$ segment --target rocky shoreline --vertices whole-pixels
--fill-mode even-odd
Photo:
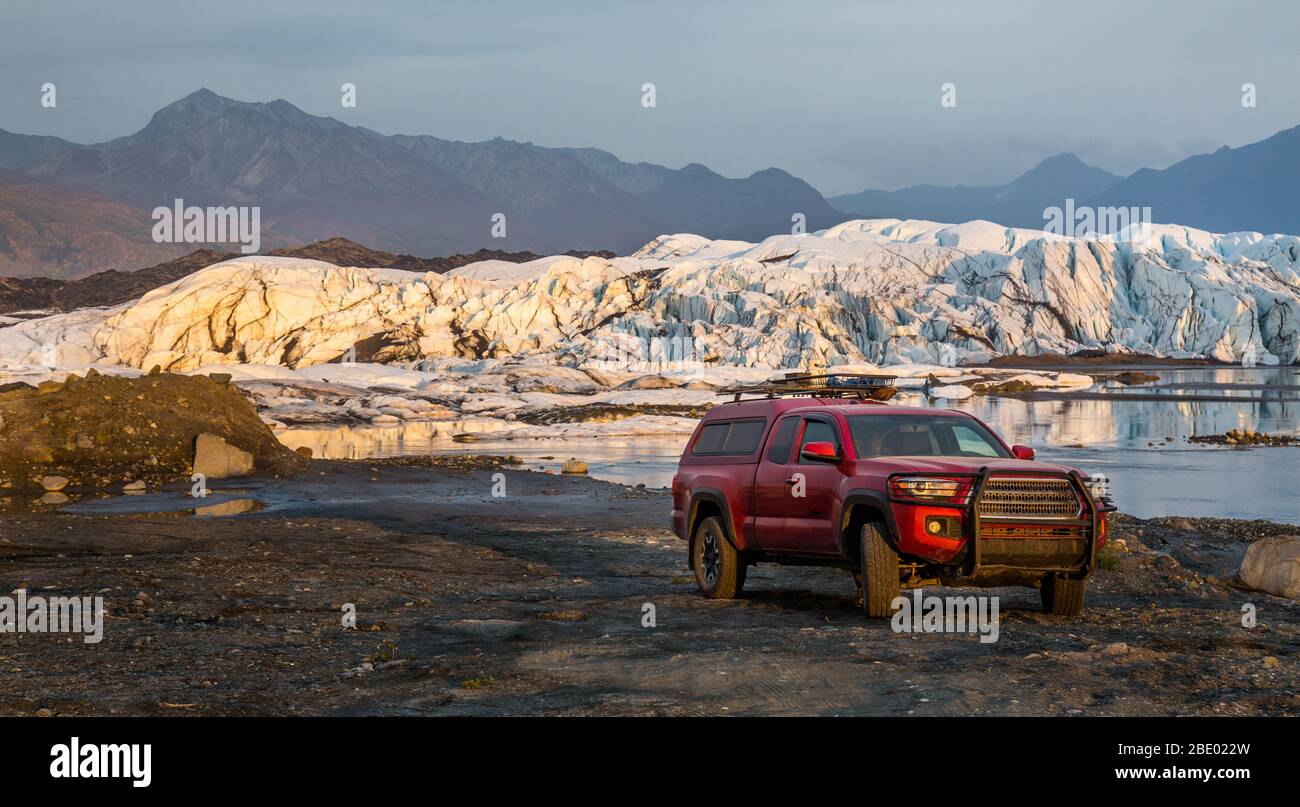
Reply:
[[[1192,436],[1187,439],[1194,443],[1220,445],[1243,448],[1261,446],[1283,447],[1296,446],[1300,445],[1300,436],[1270,434],[1257,432],[1246,429],[1233,429],[1223,434],[1213,435],[1202,435]]]

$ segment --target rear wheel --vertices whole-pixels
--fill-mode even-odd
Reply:
[[[743,559],[728,539],[721,521],[718,517],[710,517],[701,521],[692,540],[692,564],[699,587],[706,596],[717,599],[732,599],[742,590],[745,580],[747,567]]]
[[[1080,613],[1084,604],[1087,584],[1087,580],[1074,580],[1050,573],[1043,578],[1040,591],[1043,610],[1048,613],[1061,616],[1074,616]]]
[[[893,610],[892,601],[900,595],[900,583],[898,554],[885,538],[883,525],[879,522],[868,522],[863,526],[860,538],[860,573],[862,582],[863,608],[868,617],[891,617]]]

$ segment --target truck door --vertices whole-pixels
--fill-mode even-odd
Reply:
[[[797,430],[802,420],[798,415],[786,415],[780,419],[759,462],[754,483],[754,514],[755,538],[760,547],[766,549],[779,547],[784,529],[790,488],[786,481],[790,474],[790,462]]]
[[[786,467],[789,490],[785,511],[785,523],[780,546],[786,551],[824,555],[834,555],[839,553],[832,523],[835,495],[844,474],[839,465],[803,459],[800,454],[804,445],[813,442],[829,442],[835,446],[840,456],[844,457],[844,444],[837,425],[831,416],[812,414],[803,417],[803,424],[790,465]]]

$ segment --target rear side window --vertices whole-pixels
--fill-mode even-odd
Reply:
[[[757,449],[766,425],[766,419],[748,419],[750,420],[726,421],[709,424],[703,427],[692,451],[696,455],[749,455]]]
[[[720,454],[732,424],[727,422],[709,424],[703,427],[692,452],[698,454]]]
[[[768,459],[770,463],[783,465],[788,463],[795,432],[800,419],[796,416],[784,418],[781,422],[768,455]]]

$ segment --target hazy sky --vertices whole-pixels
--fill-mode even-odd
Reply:
[[[1046,156],[1067,150],[1116,173],[1166,165],[1191,154],[1245,144],[1300,123],[1300,4],[1292,2],[1033,2],[1029,0],[780,2],[567,2],[471,2],[298,0],[188,4],[113,0],[5,0],[0,13],[0,128],[93,142],[135,132],[160,107],[202,86],[240,100],[286,99],[305,110],[388,133],[419,133],[464,140],[503,137],[546,145],[603,147],[623,159],[679,166],[697,161],[731,177],[776,165],[806,179],[827,195],[918,183],[981,184],[1005,182]],[[358,85],[357,108],[341,108],[339,86],[346,81]],[[40,108],[40,86],[47,81],[57,84],[57,108]],[[1257,108],[1243,109],[1241,86],[1248,81],[1257,86]],[[956,108],[942,108],[940,86],[956,84]],[[641,86],[655,83],[657,107],[641,107]]]

